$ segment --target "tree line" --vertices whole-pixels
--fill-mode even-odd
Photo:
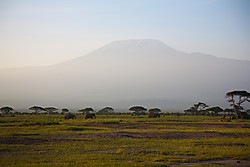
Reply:
[[[234,90],[236,91],[231,91],[226,93],[225,97],[232,107],[231,109],[227,109],[223,110],[221,107],[217,106],[213,107],[209,107],[206,103],[202,102],[195,103],[195,104],[188,109],[184,110],[185,115],[186,114],[193,115],[217,115],[220,113],[227,113],[233,115],[237,118],[249,119],[250,117],[248,113],[244,111],[244,107],[243,109],[242,104],[246,102],[250,102],[250,93],[244,90]],[[157,108],[152,108],[148,110],[146,108],[142,106],[134,106],[129,108],[129,112],[130,110],[134,116],[142,115],[146,115],[147,110],[148,111],[149,117],[152,118],[160,117],[160,115],[161,109]],[[114,109],[111,107],[105,107],[100,110],[96,112],[95,112],[93,108],[89,107],[83,109],[79,109],[78,112],[84,114],[94,113],[99,115],[103,115],[114,114]],[[49,107],[33,106],[28,109],[32,111],[33,111],[34,114],[38,114],[42,112],[44,112],[48,114],[59,114],[57,111],[59,110],[55,107]],[[6,106],[1,108],[0,107],[0,111],[4,114],[10,114],[10,112],[14,110],[12,107]],[[69,109],[67,108],[62,108],[61,113],[62,114],[66,114],[70,113]]]
[[[244,90],[240,90],[242,91],[231,91],[227,93],[226,93],[225,97],[232,107],[231,109],[227,109],[223,110],[222,108],[218,106],[214,107],[210,107],[206,104],[202,102],[199,102],[190,107],[189,109],[183,111],[185,112],[185,113],[193,115],[208,115],[206,114],[219,115],[217,114],[224,112],[222,113],[234,114],[236,118],[249,119],[250,117],[248,113],[249,110],[245,111],[242,105],[245,102],[250,102],[250,93]]]

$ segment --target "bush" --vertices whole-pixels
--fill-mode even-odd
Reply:
[[[149,118],[158,118],[159,117],[160,119],[160,114],[159,113],[151,112],[149,114]]]
[[[248,115],[246,112],[240,112],[239,117],[237,118],[244,119],[250,119],[249,113]]]

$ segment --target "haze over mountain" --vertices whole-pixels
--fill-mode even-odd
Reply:
[[[250,78],[248,73],[250,72],[250,61],[237,60],[218,58],[214,56],[198,53],[187,54],[173,49],[159,41],[150,39],[132,40],[116,41],[111,43],[88,54],[75,59],[51,66],[4,69],[0,69],[0,79],[1,83],[0,90],[0,105],[10,105],[20,107],[25,107],[37,104],[39,105],[77,108],[91,106],[98,108],[105,106],[112,106],[115,108],[127,108],[133,105],[143,105],[146,107],[158,107],[170,109],[183,109],[187,108],[198,101],[202,101],[211,106],[219,105],[223,107],[230,107],[224,97],[226,92],[239,89],[250,90]]]

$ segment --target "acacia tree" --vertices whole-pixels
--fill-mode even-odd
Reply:
[[[133,111],[134,111],[134,114],[137,115],[145,115],[145,111],[147,111],[147,109],[141,106],[134,106],[132,107],[128,110]]]
[[[232,107],[238,118],[241,118],[241,110],[243,110],[242,103],[246,102],[250,102],[250,93],[246,91],[242,90],[238,91],[233,91],[226,93],[225,97]]]
[[[62,108],[62,114],[69,112],[69,109],[65,108]]]
[[[108,114],[110,114],[114,112],[114,109],[110,107],[104,107],[104,108],[98,111],[97,114],[103,115]]]
[[[205,110],[209,112],[210,111],[214,112],[213,113],[213,114],[218,115],[218,113],[223,111],[223,109],[218,106],[214,107],[212,107]]]
[[[194,107],[190,107],[190,108],[183,111],[187,114],[195,115],[197,112],[197,111]]]
[[[91,107],[87,108],[78,110],[78,112],[82,112],[83,114],[87,114],[94,111]]]
[[[209,107],[208,105],[202,102],[198,102],[197,104],[194,104],[194,107],[199,113],[203,111],[204,108]]]
[[[198,103],[193,105],[193,106],[183,112],[189,113],[188,112],[193,114],[197,114],[195,115],[201,114],[204,110],[204,108],[209,107],[208,105],[202,102],[198,102]]]
[[[45,109],[43,107],[37,106],[33,106],[28,109],[32,110],[37,114],[39,114],[37,113],[41,111],[45,111]]]
[[[49,114],[53,114],[54,111],[59,110],[57,108],[53,107],[47,107],[43,109],[49,113]]]
[[[0,108],[0,111],[4,113],[5,114],[9,114],[11,112],[9,111],[15,110],[11,107],[8,106]]]
[[[160,113],[161,111],[161,109],[157,108],[153,108],[148,110],[149,112],[149,118],[155,118],[160,117],[159,111]]]
[[[157,113],[161,112],[161,109],[157,108],[153,108],[148,110],[150,114],[152,111],[153,113]]]

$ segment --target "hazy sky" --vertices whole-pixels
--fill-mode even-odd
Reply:
[[[178,50],[190,53],[197,52],[212,54],[219,57],[250,60],[250,0],[104,0],[18,0],[0,0],[0,68],[10,67],[38,65],[49,65],[81,56],[110,42],[115,40],[151,38],[160,40],[166,44]]]

